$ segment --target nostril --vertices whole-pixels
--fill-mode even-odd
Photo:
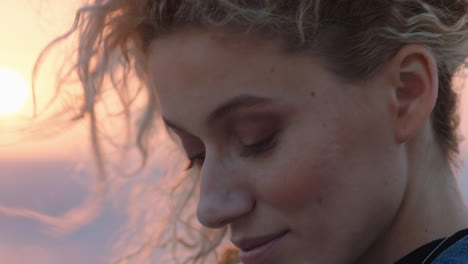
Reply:
[[[199,222],[204,226],[208,228],[212,228],[215,229],[220,228],[224,226],[224,224],[227,220],[222,218],[222,212],[210,206],[203,205],[199,205],[197,211],[197,217]]]
[[[212,192],[211,194],[201,195],[197,210],[197,218],[202,225],[209,228],[221,228],[229,224],[235,220],[251,212],[256,206],[256,201],[250,193],[244,190],[227,192],[223,194],[219,192]]]

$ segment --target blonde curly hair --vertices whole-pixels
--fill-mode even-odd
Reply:
[[[292,53],[304,52],[304,56],[318,56],[327,68],[341,78],[352,81],[361,80],[372,77],[404,44],[417,43],[425,45],[432,53],[437,61],[439,80],[439,95],[431,117],[435,137],[441,152],[448,163],[455,163],[458,154],[459,137],[457,133],[459,118],[456,110],[457,96],[452,84],[453,75],[463,66],[468,55],[467,43],[468,29],[468,0],[300,0],[296,1],[274,0],[91,0],[78,11],[74,24],[70,31],[54,41],[44,50],[37,63],[37,71],[46,55],[55,45],[75,35],[79,41],[71,56],[74,61],[66,61],[69,70],[62,71],[58,78],[63,81],[76,73],[83,89],[77,110],[71,118],[75,120],[88,119],[91,125],[91,137],[99,168],[104,168],[105,158],[102,154],[98,125],[102,117],[96,114],[96,108],[102,95],[110,88],[119,98],[124,119],[130,120],[135,94],[143,94],[146,99],[143,112],[134,138],[145,166],[150,148],[148,143],[155,120],[159,117],[156,97],[147,84],[146,60],[148,47],[153,40],[185,27],[199,27],[207,30],[217,28],[250,34],[269,35],[281,40],[286,51]],[[212,231],[203,229],[196,241],[204,242],[192,244],[174,237],[171,242],[193,250],[183,263],[201,263],[219,246],[226,229],[214,236]],[[173,207],[174,216],[182,217],[191,199],[196,199],[195,182],[188,176],[184,176],[182,183],[173,188],[183,194],[182,202]],[[126,263],[149,250],[158,247],[158,243],[142,243],[139,249],[115,263]],[[229,251],[225,256],[221,263],[237,263],[238,259],[232,257],[234,251]],[[142,86],[129,85],[126,78],[135,73]],[[63,88],[59,85],[58,94]],[[106,79],[111,80],[107,86]]]

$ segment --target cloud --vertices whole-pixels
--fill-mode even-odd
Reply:
[[[78,182],[72,179],[72,175],[78,173],[72,169],[73,163],[52,162],[35,164],[27,161],[19,161],[14,163],[0,163],[0,169],[2,172],[2,184],[0,188],[0,214],[10,217],[15,217],[26,218],[35,220],[48,226],[53,233],[60,234],[70,233],[91,222],[98,216],[104,203],[106,187],[106,182],[102,181],[98,182],[89,182],[90,187],[94,187],[94,189],[88,190],[84,189]]]
[[[108,263],[105,258],[109,257],[116,231],[124,220],[123,209],[114,207],[109,201],[104,202],[104,195],[92,195],[98,188],[103,188],[88,169],[72,161],[34,161],[26,160],[8,161],[0,160],[0,216],[0,264],[24,264],[28,263],[41,264],[97,264]]]
[[[106,262],[101,249],[94,250],[92,247],[78,241],[73,241],[75,242],[60,243],[28,244],[15,244],[3,242],[0,242],[0,263],[5,264],[74,264],[102,264]]]
[[[17,264],[24,264],[28,263],[41,264],[46,264],[57,263],[52,255],[45,249],[39,246],[33,245],[18,245],[4,244],[0,244],[0,263]]]

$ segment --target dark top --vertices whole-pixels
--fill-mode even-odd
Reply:
[[[426,260],[425,264],[447,264],[451,263],[462,264],[468,264],[468,229],[464,229],[456,233],[444,241],[445,238],[438,239],[431,242],[425,245],[420,247],[411,253],[397,261],[395,264],[421,264],[434,250],[434,253]],[[439,247],[439,245],[443,240],[444,242]]]

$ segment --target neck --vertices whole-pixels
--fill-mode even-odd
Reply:
[[[398,213],[389,229],[379,237],[374,245],[357,263],[361,264],[376,263],[392,263],[419,247],[434,240],[449,236],[458,231],[468,227],[468,211],[460,191],[454,174],[450,166],[441,155],[439,150],[433,140],[428,140],[432,135],[428,132],[425,137],[421,136],[404,147],[408,165],[408,180],[404,197]]]

